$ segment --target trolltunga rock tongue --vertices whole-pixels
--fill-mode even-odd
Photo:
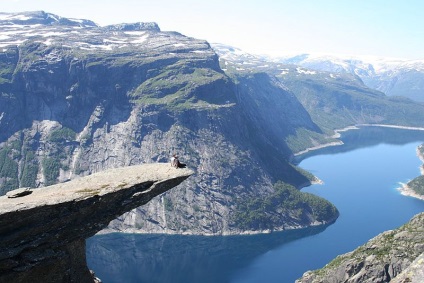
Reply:
[[[34,282],[34,277],[41,282],[93,282],[93,278],[86,265],[85,252],[85,239],[95,234],[107,226],[110,221],[128,211],[146,203],[156,196],[176,186],[194,173],[188,169],[176,169],[167,164],[145,164],[136,166],[108,170],[68,182],[32,190],[31,194],[10,198],[6,196],[0,197],[0,282]]]

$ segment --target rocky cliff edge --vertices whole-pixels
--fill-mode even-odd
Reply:
[[[321,269],[307,272],[295,283],[336,283],[340,282],[349,283],[394,282],[399,283],[419,283],[424,282],[423,270],[424,262],[424,213],[420,213],[412,218],[408,223],[394,230],[387,231],[377,236],[362,246],[353,251],[337,257],[331,262]]]
[[[85,240],[107,226],[110,221],[128,211],[146,203],[156,196],[176,186],[190,176],[193,172],[188,169],[176,169],[167,164],[146,164],[135,166],[108,170],[68,182],[33,190],[23,190],[22,197],[15,193],[0,197],[0,282],[33,282],[37,280],[44,282],[93,282],[93,278],[86,265],[85,252]]]

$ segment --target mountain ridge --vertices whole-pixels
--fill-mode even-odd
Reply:
[[[330,54],[303,54],[274,57],[266,55],[256,55],[245,52],[238,48],[223,44],[217,43],[212,44],[219,54],[224,54],[224,59],[231,61],[238,61],[240,66],[244,62],[255,62],[256,65],[264,67],[268,63],[279,64],[302,67],[308,69],[310,74],[317,71],[323,71],[328,73],[333,76],[348,74],[355,76],[364,82],[368,87],[382,92],[389,96],[398,96],[407,97],[422,103],[424,100],[423,91],[424,93],[424,59],[385,58],[373,56],[334,55]]]
[[[390,96],[402,96],[410,98],[420,102],[424,101],[423,91],[424,87],[423,81],[424,75],[424,60],[412,60],[392,58],[381,58],[365,56],[316,56],[308,54],[300,56],[272,59],[278,62],[285,62],[302,66],[312,69],[338,73],[348,73],[360,77],[366,85],[377,90],[381,91]]]

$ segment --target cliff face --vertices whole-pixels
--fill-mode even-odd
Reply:
[[[206,41],[190,38],[175,32],[162,32],[155,23],[124,24],[100,27],[89,21],[66,19],[42,11],[23,15],[1,14],[0,26],[0,195],[19,187],[42,187],[112,168],[154,162],[167,162],[172,153],[178,153],[181,160],[195,170],[195,174],[187,183],[148,205],[121,217],[109,227],[114,230],[168,233],[225,234],[251,231],[260,232],[257,227],[241,228],[232,216],[243,214],[244,200],[271,199],[283,196],[272,186],[280,180],[297,188],[309,184],[312,178],[288,162],[295,152],[333,141],[329,136],[334,129],[360,122],[390,122],[402,124],[400,120],[389,119],[402,110],[406,124],[421,124],[424,119],[424,106],[398,101],[388,101],[383,94],[368,89],[358,80],[319,74],[292,66],[288,67],[261,62],[252,65],[221,60]],[[287,223],[274,222],[276,230],[301,227],[333,221],[337,213],[319,222],[304,202],[293,211],[288,211],[287,215],[296,215],[301,209],[306,214]],[[275,211],[263,211],[264,215],[279,214]]]
[[[85,239],[92,236],[107,226],[109,222],[118,216],[134,208],[147,203],[154,197],[176,186],[190,176],[193,172],[188,169],[176,169],[167,164],[147,164],[137,166],[108,170],[68,182],[26,192],[27,195],[12,198],[5,196],[0,197],[0,282],[71,282],[92,282],[93,278],[86,266],[85,255]]]
[[[153,23],[126,24],[104,27],[99,27],[88,21],[64,19],[47,13],[38,12],[19,17],[15,15],[2,16],[0,24],[5,35],[1,37],[0,124],[0,188],[3,194],[9,190],[20,187],[41,187],[112,168],[151,162],[167,162],[172,153],[178,153],[182,162],[186,163],[197,172],[187,183],[157,200],[120,218],[111,225],[111,229],[152,232],[209,234],[237,233],[241,230],[229,217],[238,210],[237,200],[266,196],[274,192],[273,185],[278,179],[298,187],[310,180],[287,161],[291,155],[285,140],[288,133],[300,128],[317,129],[303,108],[291,94],[271,76],[263,75],[255,79],[244,80],[245,87],[240,87],[220,69],[217,56],[206,41],[189,38],[175,32],[163,32]],[[270,125],[268,108],[274,106],[272,113],[276,113],[276,105],[281,106],[278,112],[283,118]],[[312,215],[307,221],[299,219],[292,227],[308,226],[316,221]],[[263,107],[256,103],[270,92],[272,101]],[[267,86],[266,91],[261,91],[260,85]],[[254,92],[248,90],[249,86],[254,86]]]
[[[422,255],[424,252],[424,212],[413,217],[407,224],[395,230],[385,232],[374,238],[364,245],[349,253],[339,256],[320,270],[310,271],[304,274],[302,278],[295,282],[299,283],[336,282],[356,283],[377,282],[422,282],[423,278],[422,272],[424,265],[422,259]]]

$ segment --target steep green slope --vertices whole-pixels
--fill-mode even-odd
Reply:
[[[290,227],[295,226],[299,223],[312,221],[316,224],[320,224],[334,220],[339,216],[336,207],[329,202],[312,194],[304,193],[289,185],[279,182],[274,185],[275,192],[263,198],[259,198],[239,199],[236,204],[237,208],[236,212],[232,216],[234,224],[244,230],[272,230],[277,226],[289,225]]]
[[[330,131],[335,129],[357,124],[389,124],[407,126],[424,127],[424,119],[423,104],[418,103],[404,98],[396,97],[388,97],[377,91],[368,88],[359,80],[349,75],[334,75],[327,73],[318,73],[314,74],[302,73],[298,73],[291,75],[287,74],[280,77],[286,86],[293,91],[300,101],[310,114],[314,122],[320,126],[324,131]]]

